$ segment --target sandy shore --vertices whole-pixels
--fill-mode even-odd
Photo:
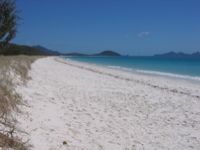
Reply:
[[[29,107],[24,107],[21,109],[25,112],[23,116],[18,116],[19,126],[29,134],[23,137],[25,142],[29,138],[29,143],[33,145],[32,149],[39,150],[46,150],[87,149],[91,150],[102,149],[111,150],[154,149],[176,149],[180,150],[187,149],[200,149],[200,85],[176,80],[143,76],[106,68],[74,62],[67,60],[65,61],[58,58],[48,57],[36,61],[32,66],[30,73],[31,79],[26,86],[19,86],[18,90],[26,101]]]

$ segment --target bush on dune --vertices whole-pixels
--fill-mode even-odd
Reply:
[[[28,149],[28,143],[21,140],[18,136],[19,133],[25,133],[16,127],[17,122],[15,118],[15,114],[21,113],[20,109],[20,105],[21,106],[25,104],[20,95],[16,92],[15,87],[20,84],[25,84],[28,79],[29,79],[28,72],[31,68],[31,64],[39,57],[29,56],[9,56],[11,57],[0,56],[0,145],[3,149],[10,148],[18,150],[24,150]]]

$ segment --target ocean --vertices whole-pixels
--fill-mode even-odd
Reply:
[[[174,78],[182,80],[187,80],[199,83],[200,85],[200,57],[188,56],[178,56],[174,57],[170,56],[148,56],[144,57],[140,56],[132,56],[128,57],[124,56],[116,57],[105,57],[85,56],[77,57],[79,56],[74,56],[72,57],[64,57],[62,58],[93,64],[100,65],[111,68],[118,69],[125,71],[147,75],[154,76],[159,76],[171,78]]]

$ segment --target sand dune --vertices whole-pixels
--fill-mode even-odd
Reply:
[[[28,140],[33,145],[32,149],[50,150],[64,150],[69,149],[73,150],[86,149],[94,150],[99,149],[113,150],[134,149],[174,149],[200,149],[200,85],[176,80],[144,76],[107,68],[70,61],[52,57],[38,59],[32,66],[30,73],[32,79],[25,85],[17,87],[19,92],[27,102],[29,107],[23,107],[24,115],[18,117],[20,127],[25,129],[28,135],[24,136],[24,141]]]

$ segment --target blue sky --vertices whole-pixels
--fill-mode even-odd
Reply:
[[[104,50],[112,50],[124,55],[153,55],[157,53],[163,53],[171,51],[179,52],[192,53],[200,50],[200,0],[18,0],[16,4],[18,9],[22,11],[19,15],[24,19],[19,22],[23,23],[18,27],[18,32],[16,38],[11,41],[13,43],[32,46],[36,45],[40,45],[52,50],[59,51],[63,53],[77,52],[91,54],[98,53]]]

